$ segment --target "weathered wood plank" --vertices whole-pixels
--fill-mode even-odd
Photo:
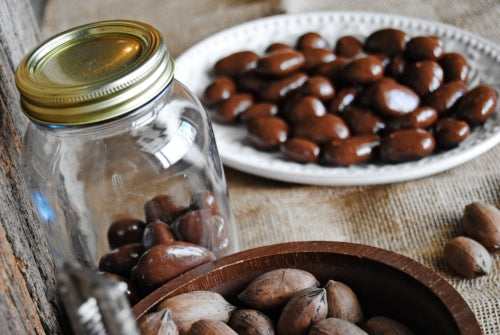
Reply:
[[[61,312],[56,301],[54,274],[54,268],[43,233],[36,219],[21,173],[21,150],[22,134],[28,121],[20,112],[18,100],[19,96],[15,86],[14,75],[15,68],[22,57],[38,42],[40,34],[39,27],[29,0],[5,0],[0,2],[0,169],[0,334],[54,334],[61,333]]]

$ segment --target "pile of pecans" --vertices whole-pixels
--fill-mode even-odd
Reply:
[[[263,55],[247,50],[234,53],[219,59],[214,65],[215,79],[206,88],[203,98],[214,121],[225,124],[244,124],[246,129],[246,141],[255,148],[266,151],[281,151],[283,159],[304,163],[317,163],[330,166],[344,166],[368,162],[395,163],[417,160],[439,150],[445,150],[458,146],[469,134],[473,126],[484,123],[494,112],[497,104],[497,92],[489,86],[480,85],[469,90],[467,84],[470,68],[466,59],[460,53],[446,52],[443,41],[437,36],[409,36],[399,29],[388,28],[374,31],[363,42],[351,35],[340,37],[333,47],[317,32],[308,32],[298,37],[294,46],[276,42],[268,46]]]
[[[244,335],[256,334],[311,335],[382,335],[386,334],[401,335],[410,335],[414,333],[400,322],[385,316],[375,316],[365,320],[357,296],[349,286],[339,281],[329,280],[323,287],[310,272],[292,268],[283,268],[264,273],[252,280],[238,296],[240,307],[232,305],[220,294],[210,291],[196,291],[180,294],[162,301],[155,312],[147,314],[138,321],[142,335],[164,334],[199,335],[231,335],[235,334]]]

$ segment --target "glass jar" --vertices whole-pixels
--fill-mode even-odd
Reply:
[[[161,273],[166,266],[177,270],[177,274],[211,259],[235,252],[239,249],[236,229],[229,202],[225,178],[209,119],[198,99],[173,77],[174,66],[161,35],[155,28],[141,22],[120,20],[93,23],[71,29],[47,40],[24,58],[16,70],[16,83],[20,92],[22,110],[31,120],[26,132],[23,145],[23,159],[27,183],[58,266],[75,261],[88,268],[112,273],[133,280],[132,268],[136,268],[135,280],[147,286],[149,291],[162,283],[147,277],[151,271],[164,282],[177,275]],[[137,269],[141,261],[148,253],[155,269]],[[179,263],[176,267],[165,264],[160,254]],[[154,254],[152,249],[164,248]]]

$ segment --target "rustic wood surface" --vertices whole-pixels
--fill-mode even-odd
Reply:
[[[0,334],[60,334],[60,313],[54,299],[54,269],[51,260],[47,257],[48,253],[41,230],[34,215],[20,171],[21,135],[28,121],[19,111],[18,94],[14,80],[15,67],[23,56],[39,41],[40,29],[29,0],[1,0],[0,5],[0,133],[1,142],[0,191]]]

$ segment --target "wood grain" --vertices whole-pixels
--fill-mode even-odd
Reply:
[[[0,334],[61,334],[61,312],[57,303],[55,290],[54,271],[42,230],[35,216],[21,172],[21,159],[22,135],[28,121],[19,108],[19,95],[15,85],[14,76],[15,69],[20,60],[39,40],[39,27],[29,0],[6,0],[0,2],[0,136],[1,143],[0,183]]]

